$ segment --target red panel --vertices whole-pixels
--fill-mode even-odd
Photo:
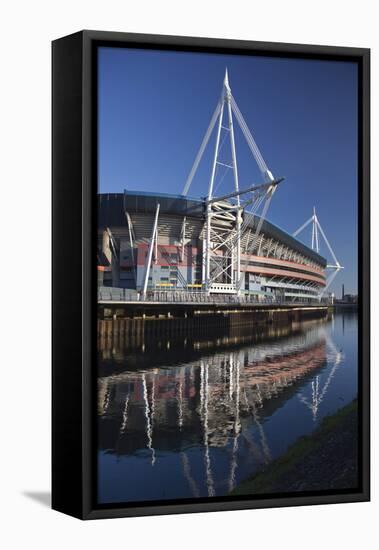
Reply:
[[[323,270],[320,270],[313,267],[288,261],[251,255],[241,255],[241,271],[265,275],[277,275],[291,277],[303,280],[316,282],[325,286],[325,278]],[[164,266],[170,266],[170,264],[165,256],[166,253],[174,253],[178,255],[178,261],[171,264],[183,267],[191,266],[195,266],[195,258],[199,250],[195,247],[185,247],[183,262],[179,262],[180,254],[180,246],[170,245],[158,245],[158,257],[155,265]],[[144,266],[148,249],[148,244],[140,244],[138,247],[137,262],[139,266]],[[264,266],[244,266],[242,262],[251,260],[264,264]],[[309,272],[309,275],[302,273],[280,269],[283,266],[301,270]]]

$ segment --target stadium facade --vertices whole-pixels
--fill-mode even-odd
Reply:
[[[125,299],[125,288],[138,293],[137,299],[145,300],[159,292],[159,299],[184,296],[191,298],[197,293],[217,301],[217,295],[231,295],[239,299],[247,298],[252,301],[299,302],[305,303],[320,301],[341,267],[318,221],[316,213],[291,236],[267,220],[266,215],[272,198],[283,178],[275,178],[265,161],[232,94],[226,69],[220,98],[180,195],[125,191],[121,193],[98,195],[98,285],[102,289],[111,287],[120,291],[120,300]],[[240,188],[234,128],[238,125],[261,174],[262,183]],[[203,198],[189,198],[189,191],[204,153],[214,131],[216,135],[207,193]],[[319,253],[319,230],[336,264],[330,266]],[[294,237],[312,222],[312,249]],[[325,270],[333,268],[334,274],[326,280]]]
[[[268,221],[244,210],[240,211],[241,218],[239,222],[245,228],[239,239],[239,265],[230,256],[233,252],[227,241],[233,238],[236,224],[235,217],[224,216],[229,204],[232,210],[232,202],[227,200],[218,202],[223,210],[222,215],[212,214],[212,235],[207,234],[207,201],[180,195],[158,194],[127,191],[120,193],[98,195],[98,284],[100,288],[109,287],[134,290],[140,294],[145,290],[149,293],[189,292],[194,293],[221,294],[236,293],[241,296],[249,296],[260,301],[272,300],[276,301],[310,303],[320,299],[326,286],[326,259],[289,234]],[[213,251],[212,276],[212,286],[207,279],[206,262],[207,247]]]

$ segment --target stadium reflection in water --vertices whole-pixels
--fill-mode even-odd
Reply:
[[[323,321],[310,321],[277,328],[261,328],[256,334],[248,334],[245,329],[223,337],[209,336],[199,339],[124,341],[115,349],[114,342],[100,341],[99,348],[98,408],[99,428],[98,477],[98,503],[111,503],[226,495],[241,481],[263,468],[273,459],[281,455],[299,437],[312,431],[323,417],[351,401],[357,395],[357,318],[355,313],[342,313]]]

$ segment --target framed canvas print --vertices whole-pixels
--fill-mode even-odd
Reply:
[[[53,41],[53,509],[84,519],[359,501],[369,500],[369,52],[364,49],[84,31]]]

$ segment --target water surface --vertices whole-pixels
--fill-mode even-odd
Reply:
[[[115,346],[113,342],[100,342],[98,356],[98,409],[99,431],[98,470],[98,503],[114,503],[227,495],[238,483],[259,471],[280,455],[301,436],[312,432],[322,419],[351,401],[357,394],[357,317],[355,313],[347,312],[335,315],[327,320],[308,321],[279,327],[262,327],[258,329],[234,329],[232,334],[211,334],[195,338],[179,337],[175,340],[154,337],[124,341]]]

